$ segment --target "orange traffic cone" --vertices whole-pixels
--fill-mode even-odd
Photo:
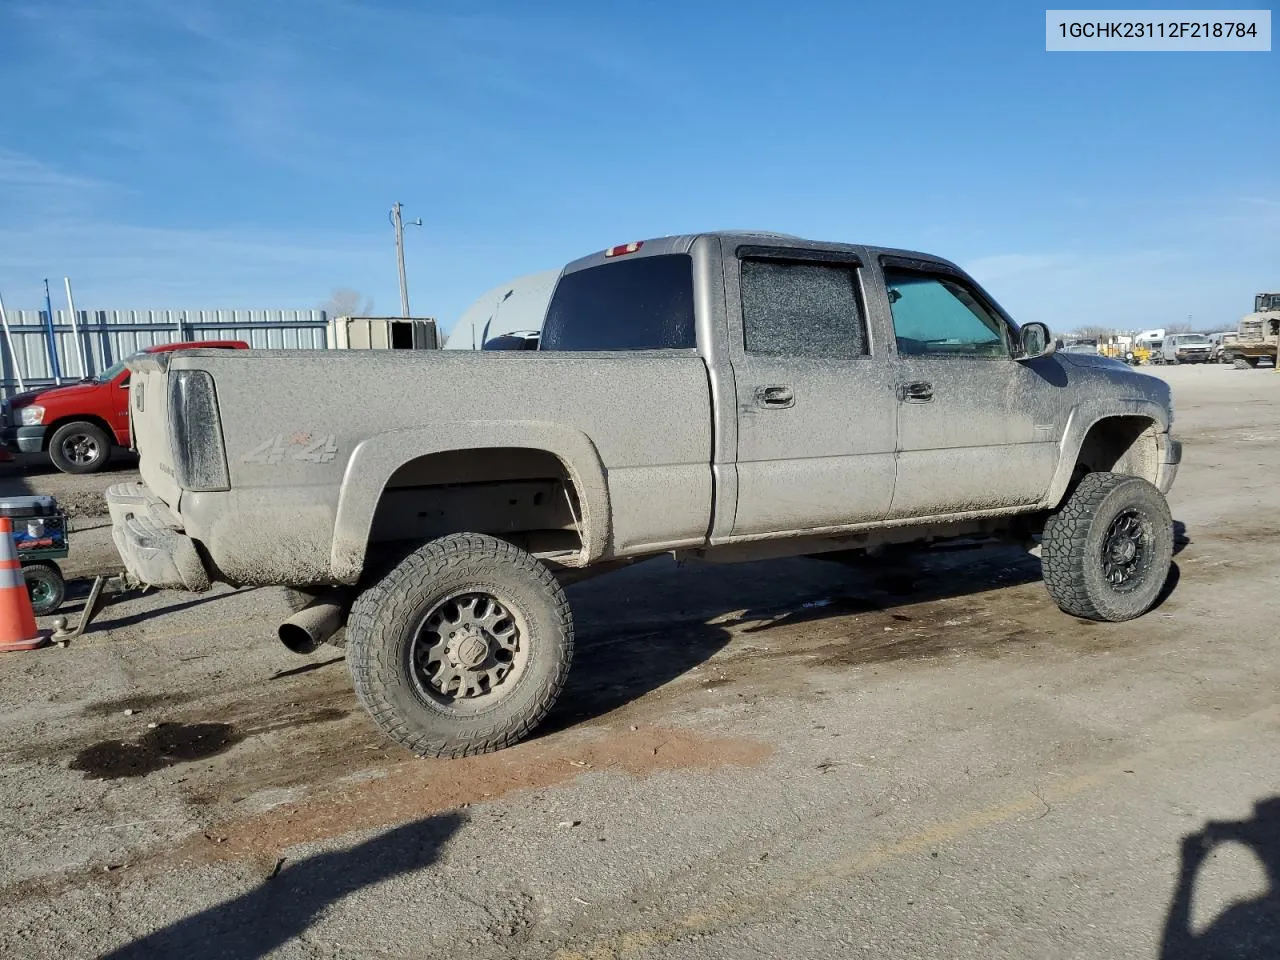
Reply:
[[[0,517],[0,652],[33,650],[48,643],[48,632],[38,631],[25,580],[14,542],[12,520],[7,517]]]

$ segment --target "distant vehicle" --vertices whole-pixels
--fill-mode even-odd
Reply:
[[[199,341],[154,345],[118,361],[99,374],[65,386],[48,387],[16,395],[0,404],[0,439],[8,449],[25,453],[47,452],[55,467],[67,474],[86,474],[98,472],[106,466],[113,446],[130,447],[129,389],[130,373],[126,364],[142,355],[196,349],[249,349],[249,344],[242,341]]]
[[[1063,352],[1072,353],[1095,355],[1099,353],[1097,340],[1085,338],[1078,338],[1065,340],[1061,349]]]
[[[1153,352],[1153,362],[1159,364],[1202,363],[1209,361],[1212,344],[1204,334],[1171,334],[1165,337],[1159,350]]]
[[[1238,369],[1256,367],[1266,358],[1275,364],[1280,343],[1280,293],[1260,293],[1255,298],[1254,312],[1245,316],[1239,323],[1236,340],[1223,350],[1224,359],[1230,359]]]
[[[483,344],[482,350],[521,351],[538,350],[540,331],[519,331],[501,335],[490,339]]]
[[[1230,362],[1229,349],[1230,345],[1238,339],[1238,333],[1230,331],[1212,333],[1208,335],[1211,344],[1210,357],[1210,362]]]

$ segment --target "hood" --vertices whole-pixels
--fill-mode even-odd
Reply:
[[[39,402],[56,401],[65,398],[75,398],[104,385],[100,382],[94,381],[32,390],[16,394],[8,399],[9,408],[15,409]]]
[[[1059,349],[1054,355],[1077,367],[1100,367],[1106,369],[1117,369],[1129,372],[1134,372],[1132,367],[1119,359],[1098,354],[1074,353]]]

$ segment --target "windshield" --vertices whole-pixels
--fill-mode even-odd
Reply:
[[[1207,338],[1202,335],[1184,335],[1179,338],[1179,342],[1189,344],[1203,344],[1208,342]]]
[[[144,355],[141,351],[118,361],[91,379],[100,382],[110,382],[124,370],[129,361]]]

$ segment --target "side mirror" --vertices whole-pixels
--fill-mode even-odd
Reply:
[[[1028,360],[1052,354],[1057,349],[1057,343],[1051,339],[1050,332],[1046,324],[1038,322],[1030,322],[1020,327],[1020,344],[1021,352],[1018,360]]]

